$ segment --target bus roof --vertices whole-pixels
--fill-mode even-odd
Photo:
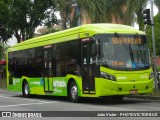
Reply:
[[[95,34],[106,33],[104,34],[111,33],[128,34],[145,34],[145,33],[130,26],[118,24],[100,23],[96,24],[87,24],[73,28],[49,34],[38,37],[33,38],[20,43],[10,48],[9,47],[9,51],[14,51],[24,49],[41,46],[48,45],[60,42],[68,41],[77,39],[82,38],[84,38],[92,36]]]

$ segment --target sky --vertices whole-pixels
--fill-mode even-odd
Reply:
[[[9,39],[7,43],[8,43],[9,46],[13,46],[17,44],[17,40],[13,35],[13,37]],[[156,6],[154,4],[154,11],[153,9],[154,15],[155,16],[158,12],[158,10]],[[135,22],[133,27],[137,29],[139,29],[139,27],[137,23],[136,24]],[[56,13],[58,19],[60,19],[59,12]],[[148,4],[147,8],[150,8],[150,4]],[[34,32],[36,32],[38,28],[41,28],[39,27],[41,26],[37,27],[36,31]]]

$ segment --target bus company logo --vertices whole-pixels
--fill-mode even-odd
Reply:
[[[56,80],[58,81],[53,81],[53,87],[66,87],[66,82],[63,80],[60,81]]]
[[[62,93],[62,90],[58,90],[57,88],[54,88],[53,92],[54,90],[54,93]]]
[[[140,76],[141,79],[148,79],[148,76]]]
[[[126,81],[127,77],[125,76],[120,76],[116,78],[119,79],[124,80],[125,79]]]

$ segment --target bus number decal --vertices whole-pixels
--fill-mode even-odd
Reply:
[[[53,81],[53,87],[66,87],[66,82],[63,80],[58,81],[60,80],[55,80],[57,81]]]
[[[54,90],[54,93],[62,93],[62,90],[58,90],[57,88],[54,88],[53,92]]]
[[[20,83],[20,79],[13,79],[13,85],[17,85],[15,84]]]

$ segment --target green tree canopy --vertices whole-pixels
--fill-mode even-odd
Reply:
[[[160,0],[155,0],[155,3],[158,8],[158,9],[160,13]]]
[[[6,58],[6,53],[7,49],[9,46],[4,43],[0,42],[0,60],[2,60]]]
[[[113,16],[117,19],[123,20],[122,19],[126,21],[125,17],[124,19],[125,14],[123,12],[123,8],[122,10],[124,3],[125,5],[126,0],[106,0],[53,0],[51,1],[56,1],[57,7],[57,8],[60,12],[60,14],[62,21],[62,28],[65,29],[67,28],[67,23],[68,23],[70,27],[74,27],[80,24],[78,24],[79,17],[81,17],[81,16],[80,12],[85,11],[86,11],[91,19],[92,23],[98,23],[111,22],[112,20],[112,16]],[[71,15],[72,14],[74,15]]]
[[[155,39],[156,51],[156,55],[160,55],[160,13],[159,13],[154,17],[155,27]],[[147,26],[146,31],[148,37],[149,43],[149,45],[151,53],[152,55],[152,35],[151,26]]]
[[[4,26],[5,29],[10,33],[14,34],[18,41],[19,43],[21,40],[25,40],[33,37],[34,33],[36,27],[43,24],[47,25],[51,25],[51,23],[56,23],[58,22],[54,13],[55,11],[55,3],[51,0],[0,0],[0,20]]]
[[[0,0],[0,42],[4,42],[9,38],[12,36],[9,34],[13,34],[9,32],[8,29],[5,29],[5,25],[3,24],[4,22],[5,21],[10,18],[6,17],[8,16],[8,12],[7,8],[5,4],[2,0]]]
[[[124,24],[131,25],[135,22],[136,22],[139,24],[139,28],[140,30],[144,30],[143,16],[142,12],[145,7],[146,7],[148,0],[52,0],[57,2],[57,8],[60,12],[60,15],[62,19],[62,28],[65,29],[67,28],[67,24],[68,22],[70,27],[74,27],[78,25],[79,24],[74,24],[78,21],[78,17],[80,17],[79,12],[86,11],[91,19],[92,23],[104,23],[108,22],[109,23],[113,21],[121,21],[123,25]],[[75,13],[72,17],[71,15],[72,11],[73,13],[73,8],[79,9],[77,10],[77,14]]]
[[[129,17],[130,15],[129,20],[130,18],[132,22],[137,22],[139,26],[139,30],[144,30],[144,24],[143,13],[142,12],[146,7],[148,0],[127,0],[127,13]]]

